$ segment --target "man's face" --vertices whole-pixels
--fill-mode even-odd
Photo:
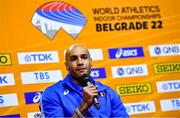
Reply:
[[[66,56],[66,67],[69,72],[72,77],[73,75],[73,77],[78,79],[79,78],[84,74],[90,74],[92,62],[92,59],[91,59],[87,49],[84,47],[80,46],[76,46],[76,47],[71,48],[73,49],[68,50],[68,52]]]

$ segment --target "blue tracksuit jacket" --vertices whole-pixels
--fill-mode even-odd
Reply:
[[[76,108],[80,105],[83,100],[83,94],[82,87],[72,81],[70,76],[68,74],[63,81],[60,81],[53,85],[47,88],[43,93],[41,100],[41,110],[42,116],[47,117],[71,117],[73,114]],[[86,117],[129,117],[119,95],[112,89],[109,87],[99,82],[94,81],[91,77],[91,80],[93,84],[98,86],[99,98],[100,109],[98,111],[94,105],[93,105],[89,108],[87,114],[86,112]]]

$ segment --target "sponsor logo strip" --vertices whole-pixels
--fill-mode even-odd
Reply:
[[[164,92],[173,92],[180,91],[180,80],[174,80],[172,81],[166,81],[156,82],[157,89],[159,93]]]
[[[150,55],[151,57],[164,56],[173,56],[180,55],[180,44],[170,44],[168,45],[157,45],[149,46]]]
[[[10,64],[12,64],[11,59],[11,58],[10,54],[6,53],[0,53],[0,66],[12,65]]]
[[[180,98],[176,98],[172,99],[160,100],[161,108],[162,111],[167,111],[180,110]]]
[[[27,114],[28,118],[41,118],[41,112],[30,112],[29,114],[28,112],[28,116]]]
[[[116,48],[108,49],[110,59],[113,59],[126,58],[140,57],[144,57],[144,55],[143,48],[141,47],[134,47],[132,48]]]
[[[142,102],[130,103],[124,104],[125,107],[128,114],[141,114],[155,112],[156,110],[155,106],[154,101],[149,101],[147,102]]]
[[[26,72],[21,72],[21,77],[23,85],[24,84],[28,84],[43,83],[56,82],[60,80],[62,80],[62,75],[60,70],[53,70],[49,71],[42,71]]]
[[[147,94],[152,93],[151,86],[151,84],[149,83],[142,83],[138,84],[131,84],[116,86],[117,92],[117,93],[122,96],[131,95],[143,94]]]
[[[17,94],[0,94],[0,107],[14,106],[17,106],[18,104]]]
[[[35,104],[39,103],[40,99],[42,95],[42,94],[41,90],[40,92],[30,92],[24,93],[25,97],[26,104]]]
[[[146,76],[148,75],[148,71],[147,66],[146,64],[138,64],[140,65],[135,65],[121,66],[117,66],[111,67],[112,71],[112,74],[113,78],[119,78],[126,77],[141,76]]]
[[[175,62],[177,63],[168,63],[154,64],[153,67],[154,65],[154,70],[156,74],[172,73],[176,73],[180,72],[180,62]]]
[[[106,78],[106,75],[105,68],[92,68],[91,71],[91,76],[94,78]]]
[[[102,49],[89,49],[90,57],[91,55],[92,60],[103,60],[103,56]]]
[[[90,56],[94,62],[96,59],[98,61],[99,60],[103,60],[103,56],[102,49],[88,49],[90,54]],[[66,50],[64,51],[64,55],[65,57]]]
[[[0,118],[20,118],[20,114],[14,114],[12,115],[0,116]]]
[[[7,73],[9,74],[0,74],[0,86],[4,86],[15,85],[14,79],[14,75],[11,73]]]
[[[48,51],[46,52],[32,52],[18,53],[18,58],[19,64],[31,64],[46,63],[55,63],[59,62],[58,53],[57,51]]]

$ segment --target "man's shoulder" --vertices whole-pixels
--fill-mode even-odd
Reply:
[[[63,88],[63,81],[61,80],[56,83],[52,85],[47,87],[47,88],[43,91],[47,93],[51,93],[51,94],[55,92],[56,93],[57,92],[61,92],[59,91],[63,90],[64,86]]]

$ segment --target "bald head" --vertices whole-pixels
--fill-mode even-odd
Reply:
[[[66,51],[65,56],[66,63],[68,59],[68,57],[69,57],[71,53],[75,53],[80,50],[81,50],[85,51],[88,55],[89,57],[90,55],[88,50],[84,45],[80,44],[73,44],[75,45],[71,45]]]

